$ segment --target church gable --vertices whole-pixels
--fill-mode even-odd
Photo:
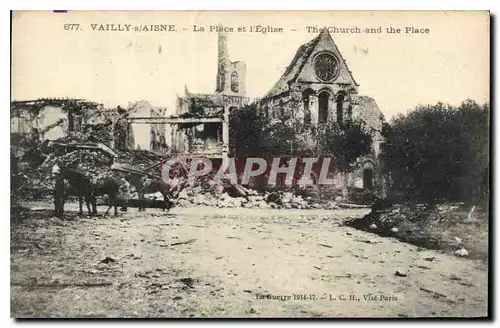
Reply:
[[[323,29],[318,37],[319,40],[302,68],[300,73],[297,78],[297,82],[315,83],[352,85],[354,87],[358,86],[347,66],[344,59],[327,30]]]
[[[327,29],[322,29],[319,35],[309,42],[301,46],[297,51],[291,62],[283,74],[280,78],[263,98],[268,99],[280,96],[289,91],[290,85],[297,82],[302,83],[341,84],[346,85],[350,85],[355,88],[358,86],[347,66],[342,56],[336,46]]]

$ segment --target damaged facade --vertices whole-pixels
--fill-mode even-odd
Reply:
[[[113,145],[116,149],[121,150],[134,149],[135,139],[133,129],[131,125],[126,120],[130,114],[130,110],[122,109],[119,105],[116,110],[117,115],[112,115],[112,120],[113,141],[114,141]]]
[[[381,133],[384,116],[373,98],[357,94],[359,85],[355,80],[345,61],[327,29],[322,29],[318,36],[298,49],[291,62],[281,77],[261,100],[260,105],[261,114],[266,116],[270,120],[286,117],[293,117],[303,120],[306,126],[320,126],[332,121],[341,123],[351,119],[357,119],[363,121],[367,130],[372,133],[373,145],[371,154],[358,159],[358,169],[348,175],[347,180],[342,178],[334,179],[341,189],[346,182],[351,187],[373,190],[380,181],[378,158],[383,140]]]
[[[205,157],[222,161],[229,157],[229,111],[249,103],[249,99],[245,95],[245,87],[246,65],[242,62],[230,62],[227,47],[227,32],[218,32],[218,70],[216,76],[215,93],[191,93],[186,86],[184,95],[178,98],[174,116],[165,116],[166,111],[158,112],[151,111],[149,117],[129,117],[125,120],[130,124],[151,124],[151,151],[163,153],[168,152],[170,156],[187,157]]]
[[[41,99],[25,101],[13,101],[11,104],[11,133],[21,136],[25,136],[29,134],[37,134],[41,140],[53,140],[61,137],[68,133],[81,131],[83,126],[89,122],[94,115],[88,115],[88,112],[99,113],[102,109],[102,105],[80,99],[63,99],[49,98],[47,99]]]
[[[151,124],[150,131],[150,150],[155,153],[164,154],[167,152],[168,148],[166,138],[166,123],[159,123],[157,124]],[[160,118],[165,117],[166,112],[166,108],[151,108],[150,113],[150,117],[155,117]]]
[[[171,137],[173,152],[203,156],[214,158],[227,159],[229,155],[229,112],[234,109],[248,104],[250,99],[246,97],[246,64],[240,61],[231,62],[227,46],[228,37],[227,32],[220,31],[218,35],[218,49],[216,83],[215,92],[207,94],[191,93],[186,86],[184,96],[177,99],[176,117],[172,117]]]
[[[27,101],[12,101],[11,106],[11,135],[15,138],[22,138],[30,135],[35,136],[42,141],[59,139],[69,134],[81,134],[91,130],[98,131],[96,138],[109,146],[119,149],[129,149],[134,143],[134,132],[124,119],[128,116],[128,111],[119,107],[108,109],[101,104],[83,99],[62,99],[50,98]]]

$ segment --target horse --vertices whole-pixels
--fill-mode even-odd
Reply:
[[[56,215],[62,216],[63,212],[66,195],[71,194],[76,195],[79,200],[79,216],[83,215],[83,201],[85,201],[89,216],[97,214],[96,196],[108,195],[109,206],[105,213],[106,216],[114,205],[114,214],[117,215],[119,184],[114,178],[106,178],[99,184],[84,174],[75,170],[69,169],[65,167],[59,167],[56,163],[52,169],[52,173],[55,178],[54,201],[56,209]],[[67,189],[64,183],[64,179],[68,181],[70,187]]]
[[[143,193],[151,193],[160,192],[164,198],[163,207],[163,211],[168,210],[173,206],[173,202],[170,200],[177,198],[180,192],[185,188],[187,184],[187,179],[183,180],[175,185],[172,185],[167,183],[161,179],[156,179],[144,186]]]
[[[55,164],[52,168],[52,174],[55,179],[54,197],[55,211],[57,216],[62,216],[64,211],[64,204],[68,194],[74,194],[79,198],[79,215],[83,215],[83,201],[84,199],[88,210],[89,216],[92,214],[90,205],[93,200],[92,194],[93,186],[89,178],[83,174]],[[68,189],[65,183],[66,179],[69,183],[69,187]],[[96,211],[94,207],[94,214]]]
[[[138,211],[145,211],[146,203],[145,194],[150,194],[158,192],[162,193],[163,199],[163,205],[162,207],[163,211],[168,210],[173,206],[171,199],[177,197],[180,192],[187,185],[187,180],[183,180],[183,181],[175,185],[171,185],[167,183],[160,178],[151,179],[146,176],[141,177],[136,175],[133,177],[128,179],[135,188],[135,189],[138,194],[139,204]]]
[[[108,201],[108,208],[105,213],[106,216],[112,207],[114,207],[114,215],[117,216],[118,214],[117,208],[118,206],[118,197],[120,189],[120,185],[118,181],[114,178],[109,177],[103,180],[100,184],[96,184],[94,189],[93,196],[94,207],[96,203],[95,196],[100,196],[107,195]],[[95,215],[97,212],[95,209]]]
[[[146,206],[145,194],[150,194],[158,192],[162,193],[163,199],[163,205],[162,207],[163,211],[168,210],[173,206],[171,199],[176,198],[179,194],[185,187],[187,184],[187,179],[182,180],[180,183],[173,185],[167,183],[160,178],[155,177],[150,179],[148,176],[141,176],[133,173],[126,176],[125,178],[133,187],[138,194],[139,202],[138,211],[144,211]]]
[[[138,211],[144,211],[146,203],[145,194],[149,194],[159,192],[161,193],[164,199],[163,204],[163,211],[168,210],[173,206],[171,199],[176,198],[179,194],[187,185],[188,171],[179,163],[174,169],[173,176],[179,176],[184,180],[174,185],[169,184],[159,177],[155,177],[151,178],[147,175],[141,176],[134,173],[127,174],[125,178],[134,188],[138,195],[139,201]]]

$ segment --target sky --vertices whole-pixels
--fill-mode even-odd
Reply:
[[[58,13],[29,12],[14,12],[12,26],[12,99],[27,100],[43,97],[77,97],[100,102],[109,107],[120,105],[126,107],[129,101],[147,100],[155,106],[167,107],[170,112],[174,112],[177,94],[183,95],[185,84],[191,92],[210,93],[214,91],[217,62],[217,33],[208,30],[219,23],[235,29],[228,35],[228,47],[231,61],[244,61],[247,66],[247,97],[262,97],[279,78],[292,59],[298,47],[315,37],[317,33],[307,31],[306,26],[352,27],[382,29],[383,33],[331,34],[359,85],[359,94],[373,96],[383,113],[389,118],[421,104],[441,102],[457,104],[468,98],[483,103],[489,100],[490,55],[489,50],[489,14],[485,12],[332,12],[325,11],[293,12],[79,12]],[[156,24],[175,25],[176,32],[99,31],[100,24],[120,24],[122,28]],[[248,30],[252,24],[284,29],[281,33],[253,33]],[[430,30],[425,34],[404,34],[406,27]],[[386,34],[387,27],[401,28],[402,34]],[[205,27],[205,32],[193,32],[193,25]],[[64,30],[74,28],[64,24],[79,24],[78,30]],[[238,27],[245,27],[247,32],[238,32]]]

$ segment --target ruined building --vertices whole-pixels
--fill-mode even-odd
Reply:
[[[79,132],[87,122],[92,114],[98,111],[100,107],[97,103],[86,101],[82,99],[68,99],[49,98],[23,101],[13,101],[11,104],[11,134],[26,135],[32,133],[38,133],[41,140],[53,140],[61,137],[70,132]]]
[[[347,182],[349,186],[359,188],[372,189],[376,180],[378,168],[377,160],[382,140],[381,134],[383,115],[373,98],[357,94],[359,86],[327,29],[322,29],[318,36],[309,42],[299,47],[291,62],[283,74],[261,101],[262,114],[271,120],[283,117],[297,117],[304,120],[305,125],[316,126],[332,121],[341,122],[354,118],[364,121],[373,138],[373,149],[371,154],[359,159],[359,169],[348,176]],[[339,177],[337,180],[340,188],[347,181]]]
[[[150,150],[156,153],[161,154],[165,154],[168,149],[166,141],[166,123],[159,123],[157,124],[150,124]],[[160,118],[165,117],[166,108],[151,108],[150,113],[150,117],[154,118],[155,117]]]
[[[43,99],[11,102],[11,142],[15,143],[19,140],[28,138],[43,141],[51,141],[63,139],[71,139],[88,142],[89,138],[96,142],[104,144],[108,147],[113,147],[117,149],[129,149],[134,143],[134,134],[132,128],[126,123],[127,112],[119,107],[107,109],[101,104],[83,99],[41,98]]]
[[[228,36],[227,32],[218,32],[218,45],[217,68],[215,92],[206,94],[189,92],[186,86],[184,96],[177,98],[176,115],[169,119],[173,152],[189,154],[193,156],[204,156],[214,159],[227,159],[229,155],[229,111],[247,104],[249,100],[246,96],[245,82],[246,74],[246,64],[239,61],[231,62],[227,48]]]

